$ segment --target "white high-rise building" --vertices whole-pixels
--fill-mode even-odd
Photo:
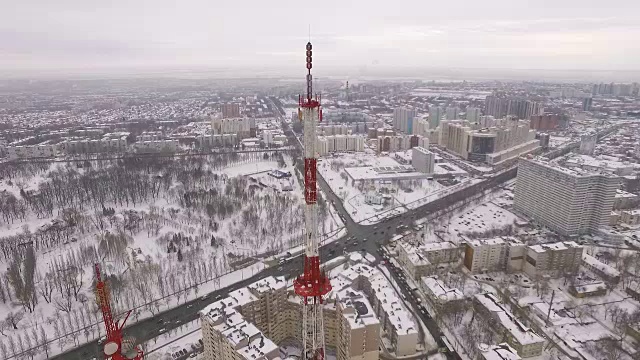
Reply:
[[[455,120],[459,119],[459,108],[456,106],[450,106],[452,107],[447,107],[446,112],[446,119],[449,120]]]
[[[481,112],[479,108],[471,107],[467,107],[466,112],[466,120],[470,122],[471,123],[478,123],[480,119],[481,113]]]
[[[429,125],[430,129],[434,129],[438,127],[440,124],[440,122],[444,113],[443,109],[441,107],[433,105],[429,107]]]
[[[413,167],[420,172],[428,174],[433,174],[434,172],[435,154],[423,147],[418,146],[412,148],[412,163]]]
[[[588,155],[592,155],[594,152],[597,140],[597,136],[594,132],[594,134],[586,134],[581,136],[580,148],[579,151],[581,154]]]
[[[406,134],[413,134],[413,123],[416,116],[416,111],[413,109],[405,107],[402,107],[394,109],[394,115],[393,122],[394,128]]]
[[[548,162],[537,159],[525,159],[521,158],[519,162],[517,180],[514,201],[515,210],[564,235],[577,235],[591,232],[608,224],[620,178],[609,174],[590,172],[575,168],[569,169],[561,166],[556,162]]]

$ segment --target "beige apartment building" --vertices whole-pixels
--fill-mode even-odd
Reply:
[[[450,242],[429,243],[418,246],[414,246],[404,241],[398,242],[398,260],[412,277],[417,280],[424,276],[428,275],[433,271],[435,267],[441,264],[454,262],[458,260],[460,256],[460,247]]]
[[[528,246],[523,269],[526,274],[533,279],[541,275],[560,276],[564,274],[575,273],[578,271],[579,267],[582,262],[583,246],[571,241],[561,242]]]
[[[269,277],[230,293],[228,297],[215,302],[200,312],[204,346],[204,355],[206,360],[230,359],[265,360],[280,359],[279,344],[290,341],[300,343],[302,330],[302,310],[299,297],[287,290],[285,278]],[[373,308],[363,293],[351,287],[351,282],[342,278],[332,279],[333,291],[328,295],[324,310],[325,340],[328,348],[336,352],[336,358],[344,360],[356,359],[373,360],[378,358],[380,339],[380,324]]]

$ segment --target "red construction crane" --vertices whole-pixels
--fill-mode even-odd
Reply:
[[[316,178],[317,170],[316,147],[316,120],[322,121],[322,113],[318,96],[313,96],[311,71],[312,65],[312,46],[310,42],[306,44],[306,66],[307,70],[306,83],[307,87],[306,97],[299,96],[300,118],[303,122],[304,136],[304,150],[305,204],[305,252],[303,273],[293,281],[295,292],[303,298],[303,332],[302,336],[303,344],[302,359],[324,360],[325,355],[325,345],[323,317],[323,296],[331,290],[331,284],[325,273],[321,270],[319,252],[318,229],[317,196]]]
[[[111,309],[109,292],[106,284],[102,281],[99,264],[95,263],[95,270],[97,282],[96,287],[96,295],[101,307],[104,322],[106,330],[106,338],[104,344],[103,352],[106,359],[115,360],[141,360],[144,354],[142,350],[135,346],[135,341],[131,338],[123,338],[122,330],[131,312],[127,312],[125,317],[121,324],[114,320]]]

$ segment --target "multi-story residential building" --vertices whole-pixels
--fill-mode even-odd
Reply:
[[[478,123],[480,120],[481,115],[481,111],[480,108],[472,107],[467,107],[466,110],[466,117],[465,119],[471,123]]]
[[[579,151],[581,154],[588,155],[592,155],[594,152],[597,141],[597,134],[593,133],[591,134],[585,134],[581,136],[580,147]]]
[[[532,115],[530,118],[530,127],[535,130],[542,131],[554,130],[560,128],[562,125],[561,120],[562,122],[561,116],[557,114],[545,114],[543,115]]]
[[[300,342],[302,329],[302,309],[298,295],[288,293],[284,278],[268,277],[250,285],[232,292],[225,298],[217,301],[207,307],[200,312],[204,350],[204,359],[209,360],[225,359],[244,360],[258,360],[279,359],[279,349],[277,344],[292,340]],[[333,291],[327,296],[324,312],[325,338],[327,345],[335,350],[336,358],[342,360],[358,359],[373,360],[378,358],[380,342],[380,321],[376,318],[374,309],[364,293],[352,287],[352,281],[342,277],[332,279]]]
[[[352,282],[353,287],[364,292],[367,296],[380,322],[382,329],[391,342],[394,351],[397,356],[406,356],[415,354],[418,341],[418,329],[412,315],[403,304],[387,278],[377,269],[364,264],[358,264],[348,269],[339,276]]]
[[[429,128],[431,129],[435,129],[439,126],[444,113],[443,109],[441,107],[432,105],[433,106],[429,106]]]
[[[489,321],[493,327],[505,337],[508,344],[515,349],[518,355],[523,358],[537,356],[541,354],[545,344],[545,340],[529,328],[525,326],[508,310],[499,301],[494,294],[488,293],[475,295],[473,303],[474,310]]]
[[[179,146],[178,140],[169,139],[171,140],[142,141],[134,143],[135,150],[140,153],[165,152],[173,153],[177,151]]]
[[[560,166],[554,162],[549,162],[537,159],[527,159],[521,158],[519,162],[517,180],[514,199],[514,206],[515,210],[564,235],[572,236],[591,232],[608,224],[619,182],[617,177],[601,173],[592,173],[579,169],[569,169]]]
[[[427,243],[416,247],[404,241],[400,241],[397,246],[398,250],[398,260],[409,274],[416,280],[427,275],[432,271],[434,267],[440,264],[454,262],[458,260],[460,256],[460,248],[456,245],[450,242]]]
[[[359,135],[333,135],[331,136],[319,136],[317,139],[317,143],[316,148],[319,156],[324,156],[330,153],[339,152],[348,152],[346,151],[360,152],[364,151],[364,137]]]
[[[373,121],[370,115],[361,111],[357,110],[347,109],[338,109],[336,110],[329,110],[323,113],[323,122],[332,123],[367,123]]]
[[[527,247],[527,253],[523,269],[526,274],[533,279],[542,275],[550,275],[557,276],[565,274],[576,274],[581,263],[584,247],[572,241],[554,243],[533,245]]]
[[[237,117],[229,118],[222,118],[212,117],[211,126],[213,135],[228,134],[237,134],[238,138],[242,139],[251,137],[255,137],[256,133],[255,118],[241,118]]]
[[[376,140],[377,152],[394,152],[399,151],[408,150],[416,146],[420,146],[421,142],[424,143],[421,136],[415,135],[396,135],[394,136],[378,136]]]
[[[502,118],[508,115],[516,116],[519,119],[529,119],[530,116],[535,115],[540,115],[544,113],[544,109],[540,103],[524,99],[500,97],[494,96],[487,96],[485,103],[485,115],[490,115],[496,118]]]
[[[459,289],[447,287],[441,280],[434,276],[422,277],[420,283],[421,288],[425,294],[431,306],[435,308],[437,313],[443,306],[449,305],[453,302],[459,302],[464,301],[465,298],[463,293]]]
[[[404,133],[409,135],[413,134],[413,123],[416,116],[416,111],[413,109],[405,107],[402,107],[394,109],[393,119],[393,123],[394,129],[398,130]]]
[[[446,108],[446,119],[449,120],[455,120],[459,119],[459,108],[456,106],[451,106]]]
[[[220,105],[220,111],[222,115],[222,118],[236,118],[240,117],[240,107],[238,103],[224,103]]]
[[[423,147],[418,146],[412,148],[412,157],[411,162],[414,167],[420,172],[428,174],[434,174],[435,154]]]
[[[510,272],[522,270],[523,263],[525,255],[525,245],[515,238],[506,236],[496,238],[467,240],[465,244],[464,258],[463,265],[472,273],[495,271],[506,271]]]
[[[232,147],[236,146],[240,143],[236,134],[218,134],[216,135],[202,135],[196,138],[198,145],[203,148],[207,148],[216,147],[214,148],[223,147]]]

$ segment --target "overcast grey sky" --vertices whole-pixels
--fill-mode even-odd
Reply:
[[[195,66],[226,67],[295,67],[304,61],[304,49],[310,23],[316,66],[441,67],[528,69],[586,69],[635,70],[640,68],[640,0],[534,0],[452,0],[432,1],[328,0],[311,2],[283,0],[247,0],[239,1],[217,0],[23,0],[17,1],[1,0],[3,4],[0,13],[0,69],[88,69],[110,67],[191,67]]]

